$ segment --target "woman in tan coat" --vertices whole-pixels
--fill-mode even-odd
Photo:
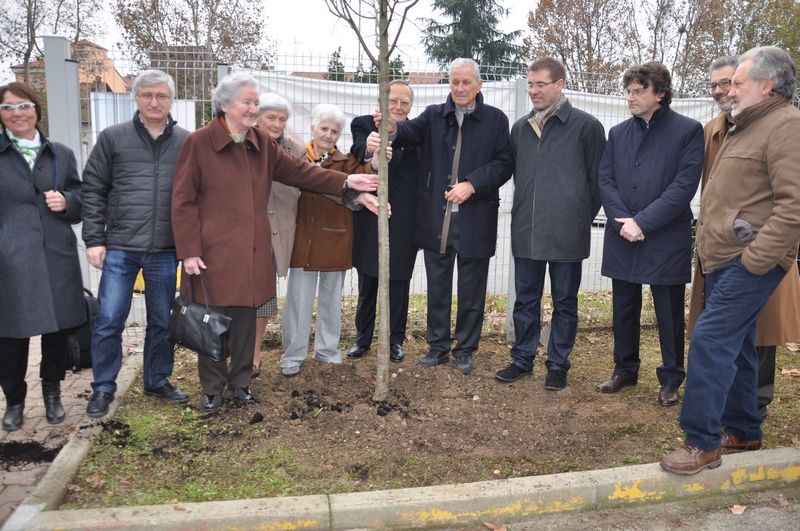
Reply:
[[[320,194],[302,192],[297,211],[297,228],[290,266],[289,280],[282,318],[282,337],[284,352],[280,362],[283,374],[288,377],[297,375],[307,355],[314,300],[319,280],[316,328],[313,359],[325,363],[342,363],[339,345],[341,326],[341,308],[342,290],[346,271],[352,267],[353,225],[351,211]],[[343,155],[336,147],[336,143],[345,125],[345,115],[336,105],[318,105],[312,112],[311,132],[313,140],[305,145],[305,157],[313,164],[347,173],[364,172],[377,169],[378,157],[362,165],[353,154]]]
[[[273,262],[276,276],[285,277],[288,273],[290,259],[295,236],[297,205],[300,193],[298,188],[275,182],[273,186],[267,207],[272,230],[271,238]],[[284,134],[291,111],[291,106],[288,100],[276,94],[268,93],[260,95],[257,127],[267,133],[287,153],[296,157],[304,157],[305,151],[303,145],[289,138]],[[260,375],[261,362],[260,351],[264,333],[270,317],[278,314],[277,297],[273,297],[257,309],[256,329],[252,375],[253,379]]]
[[[199,378],[203,389],[200,406],[206,411],[214,411],[221,403],[220,397],[226,386],[233,391],[235,397],[249,404],[256,400],[250,388],[254,345],[256,308],[276,295],[271,256],[271,226],[266,207],[269,198],[273,180],[305,189],[340,196],[347,185],[367,191],[377,189],[377,179],[371,175],[347,175],[313,166],[287,154],[267,133],[252,127],[257,118],[259,101],[258,82],[248,74],[236,73],[223,78],[211,97],[215,117],[207,126],[187,136],[176,166],[173,189],[172,220],[178,257],[183,260],[182,292],[185,297],[188,278],[204,269],[217,310],[232,317],[229,361],[216,362],[201,356],[198,361]],[[203,294],[198,292],[199,302],[205,302]]]

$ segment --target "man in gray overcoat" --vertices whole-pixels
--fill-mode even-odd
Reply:
[[[600,208],[598,169],[606,141],[603,127],[596,118],[572,106],[563,93],[567,70],[559,61],[548,57],[536,60],[529,67],[527,88],[534,109],[514,124],[511,133],[511,143],[515,159],[514,181],[515,185],[511,225],[512,252],[514,257],[516,300],[513,313],[516,338],[511,350],[512,364],[496,373],[496,378],[506,383],[531,375],[541,332],[541,302],[545,281],[545,271],[549,269],[553,307],[552,327],[548,343],[547,375],[544,389],[556,391],[565,388],[570,364],[568,357],[574,345],[578,321],[578,292],[581,280],[582,261],[590,255],[591,224]]]

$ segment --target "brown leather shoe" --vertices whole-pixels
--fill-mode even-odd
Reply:
[[[661,406],[666,407],[672,407],[678,404],[679,400],[678,389],[676,386],[666,384],[661,386],[658,398],[658,402]]]
[[[721,448],[709,451],[702,450],[684,443],[680,450],[666,456],[661,461],[661,467],[665,470],[669,472],[681,475],[691,475],[696,474],[706,468],[712,469],[721,465]]]
[[[632,379],[627,379],[617,375],[613,375],[612,378],[596,386],[596,391],[603,393],[617,393],[622,387],[635,385],[639,382],[636,378]]]
[[[737,437],[724,430],[723,429],[721,443],[721,454],[729,454],[750,451],[756,451],[762,449],[762,440],[748,440]]]

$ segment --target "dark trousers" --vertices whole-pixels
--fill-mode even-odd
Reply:
[[[757,403],[759,408],[765,407],[773,401],[774,397],[774,389],[776,365],[776,346],[757,346],[758,364],[758,389],[757,393],[758,399]]]
[[[216,306],[216,310],[232,318],[230,336],[230,358],[219,362],[216,362],[202,355],[198,355],[198,372],[203,394],[220,395],[227,385],[235,387],[248,387],[251,383],[255,338],[256,309],[247,307],[230,307]]]
[[[0,380],[0,384],[6,398],[7,405],[16,405],[24,402],[27,391],[27,386],[25,379],[28,363],[30,338],[0,338]],[[55,381],[59,381],[65,378],[68,359],[67,339],[69,330],[61,330],[57,332],[41,335],[41,341],[42,359],[40,364],[39,375],[41,379]]]
[[[685,284],[676,285],[654,285],[650,286],[653,297],[657,321],[662,357],[662,365],[656,370],[659,383],[680,386],[685,379],[684,358],[685,354],[684,339],[684,308]],[[640,345],[640,320],[642,301],[642,285],[615,279],[612,279],[613,318],[615,375],[628,379],[637,379],[640,362],[639,351]]]
[[[373,337],[375,324],[378,289],[378,278],[359,274],[358,278],[359,290],[358,301],[355,319],[357,333],[354,344],[365,347],[369,347]],[[404,344],[408,312],[410,281],[400,280],[390,280],[389,288],[390,336],[390,345]]]
[[[458,213],[452,215],[445,253],[425,250],[424,255],[426,270],[428,294],[428,310],[426,339],[432,351],[449,352],[453,344],[450,321],[452,301],[453,274],[456,263],[458,268],[457,297],[458,295],[455,337],[458,343],[453,352],[454,357],[473,353],[477,350],[483,322],[489,265],[489,259],[463,259],[459,253],[459,234]]]

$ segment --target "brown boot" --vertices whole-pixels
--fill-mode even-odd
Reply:
[[[723,429],[721,443],[721,454],[729,454],[750,451],[756,451],[761,449],[762,445],[762,440],[748,440],[737,437],[724,430]]]
[[[697,473],[706,468],[712,469],[721,465],[721,452],[720,448],[708,452],[684,443],[684,445],[677,451],[664,457],[661,461],[661,466],[666,471],[681,475],[692,475]]]

